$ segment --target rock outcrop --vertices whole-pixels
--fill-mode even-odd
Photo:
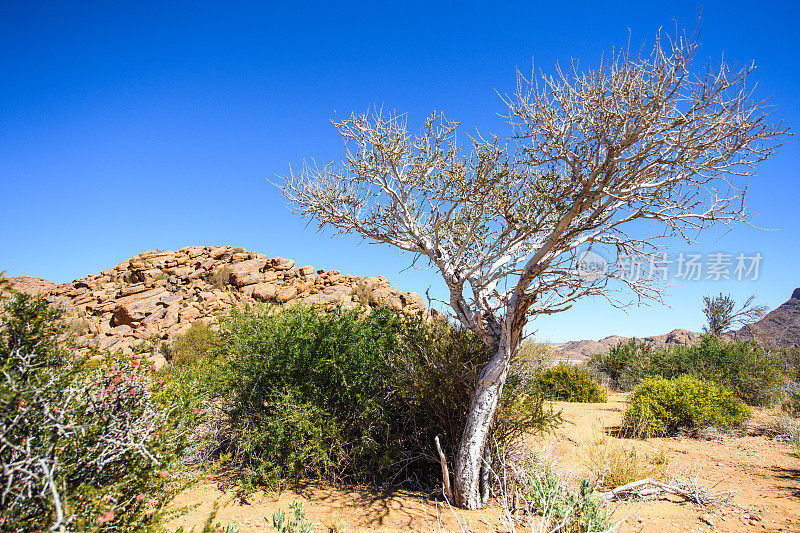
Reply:
[[[11,289],[33,295],[40,294],[46,294],[56,287],[56,284],[45,279],[28,276],[11,277],[7,279]]]
[[[328,309],[338,306],[351,310],[359,305],[369,308],[382,304],[411,313],[426,313],[425,304],[418,294],[396,290],[383,276],[361,278],[336,271],[315,270],[311,265],[297,266],[292,259],[268,256],[227,246],[190,246],[177,251],[147,251],[98,274],[59,285],[36,278],[11,278],[12,286],[18,290],[41,294],[52,304],[63,309],[80,349],[87,350],[92,347],[127,352],[136,344],[156,338],[167,341],[184,332],[197,320],[213,326],[233,306],[257,302],[271,302],[285,307],[301,303],[312,304]]]
[[[752,341],[764,346],[782,348],[800,348],[800,287],[793,291],[790,299],[755,323],[743,327],[732,336],[737,340],[744,341]]]

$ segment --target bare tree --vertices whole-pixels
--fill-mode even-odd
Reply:
[[[769,111],[745,83],[753,68],[706,67],[696,75],[689,71],[698,46],[695,37],[664,38],[659,32],[650,53],[623,51],[583,74],[575,67],[531,82],[518,74],[517,92],[505,100],[513,133],[504,144],[496,136],[471,138],[471,150],[464,154],[456,139],[457,124],[434,112],[419,135],[411,136],[401,115],[362,114],[334,123],[345,143],[346,159],[321,169],[304,163],[301,173],[287,176],[281,190],[299,214],[339,233],[356,233],[375,242],[386,243],[413,254],[412,263],[423,257],[439,270],[449,290],[449,304],[458,320],[481,338],[494,354],[479,376],[455,462],[454,497],[456,505],[472,509],[482,505],[479,487],[487,434],[514,356],[523,338],[523,330],[529,317],[565,311],[582,296],[599,295],[614,301],[611,290],[628,288],[639,298],[659,299],[662,287],[650,277],[621,277],[614,268],[589,277],[575,265],[583,253],[598,246],[646,265],[659,259],[658,239],[677,235],[691,241],[700,231],[716,224],[729,225],[747,218],[743,202],[747,186],[756,164],[772,154],[786,128],[768,123]]]
[[[703,311],[708,321],[708,326],[703,329],[713,335],[718,336],[731,331],[736,325],[741,326],[753,323],[764,317],[769,307],[762,305],[752,305],[756,296],[750,296],[740,308],[736,309],[735,302],[731,296],[720,293],[718,297],[703,297]]]

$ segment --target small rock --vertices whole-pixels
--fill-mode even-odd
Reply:
[[[713,515],[706,513],[700,515],[699,519],[703,522],[710,526],[714,527],[714,522],[715,518]]]

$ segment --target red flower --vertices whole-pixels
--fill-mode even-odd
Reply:
[[[196,415],[200,413],[200,410],[198,408],[194,408],[193,413]]]
[[[113,520],[114,518],[114,514],[113,510],[112,510],[98,517],[95,521],[96,525],[101,525]]]
[[[140,501],[144,499],[145,496],[142,492],[135,497],[137,501]]]
[[[130,395],[134,395],[136,394],[136,390],[135,388],[131,388],[129,392]]]

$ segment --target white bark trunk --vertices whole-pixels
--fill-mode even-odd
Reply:
[[[478,509],[481,505],[480,484],[484,450],[490,426],[501,395],[508,371],[512,351],[507,342],[502,342],[493,357],[481,372],[471,403],[468,417],[456,457],[454,487],[454,499],[457,506],[467,509]]]

